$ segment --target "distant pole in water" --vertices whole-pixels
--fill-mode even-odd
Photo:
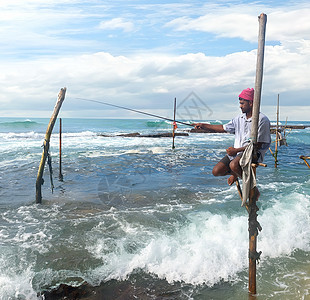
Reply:
[[[174,100],[174,111],[173,126],[173,133],[172,131],[173,140],[172,149],[175,149],[175,142],[174,144],[175,138],[175,129],[177,128],[176,123],[176,119],[175,121],[176,115],[176,97]]]
[[[255,87],[252,119],[251,138],[253,141],[254,147],[252,157],[253,162],[257,163],[257,147],[258,129],[261,95],[264,57],[265,35],[267,16],[263,13],[258,17],[259,23],[259,29],[258,44],[257,59],[256,72]],[[249,201],[249,217],[248,221],[249,239],[249,278],[248,287],[250,295],[256,295],[256,263],[260,256],[261,252],[258,253],[256,249],[257,241],[258,230],[261,230],[261,227],[257,220],[257,214],[258,208],[255,202],[258,200],[259,194],[257,187],[250,190]],[[256,164],[254,168],[253,166],[255,177],[256,175]]]
[[[277,102],[277,118],[276,129],[276,133],[275,150],[274,156],[275,160],[275,168],[277,168],[278,164],[278,158],[277,160],[278,150],[279,134],[279,95],[278,93]]]
[[[59,112],[62,104],[65,98],[66,88],[62,88],[59,93],[57,101],[52,115],[48,125],[43,146],[43,151],[39,167],[36,183],[36,203],[42,203],[42,198],[41,185],[42,187],[44,181],[42,177],[43,177],[43,174],[45,165],[49,150],[49,145],[50,139],[52,132],[54,126]]]
[[[62,166],[62,118],[60,118],[59,121],[59,180],[62,181],[63,181]]]

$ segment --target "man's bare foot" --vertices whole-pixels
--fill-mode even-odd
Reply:
[[[231,185],[237,180],[237,177],[233,175],[232,175],[228,178],[227,182],[228,180],[228,185],[232,186]]]

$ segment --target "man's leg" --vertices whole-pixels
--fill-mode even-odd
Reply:
[[[212,171],[212,174],[215,176],[224,176],[230,174],[231,172],[229,165],[230,163],[230,159],[226,156],[218,162],[214,167]]]
[[[231,185],[236,181],[238,177],[242,177],[242,170],[239,163],[241,156],[237,156],[230,162],[229,167],[231,170],[231,174],[232,174],[228,179],[228,184]]]

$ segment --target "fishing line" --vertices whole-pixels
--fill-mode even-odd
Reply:
[[[134,109],[129,108],[122,106],[116,105],[101,101],[89,99],[83,98],[75,98],[84,101],[92,102],[101,104],[126,110],[131,111],[142,114],[158,118],[169,121],[173,122],[175,121],[174,120],[160,116],[153,114],[149,113]],[[175,120],[177,121],[174,122],[178,123],[188,126],[190,126],[192,127],[196,125],[194,125],[180,121]]]

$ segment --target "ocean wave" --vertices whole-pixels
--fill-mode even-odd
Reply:
[[[23,121],[10,121],[0,122],[0,127],[16,129],[21,128],[27,128],[32,127],[38,125],[39,125],[39,123],[31,120],[29,119],[27,119]]]
[[[116,250],[108,254],[105,250],[107,241],[102,239],[97,241],[97,245],[89,246],[89,251],[93,253],[97,258],[102,258],[106,263],[94,270],[93,275],[103,275],[108,279],[124,279],[136,269],[141,269],[149,273],[155,274],[160,278],[166,279],[170,283],[178,281],[194,284],[205,284],[212,286],[222,280],[228,280],[236,276],[238,272],[244,269],[247,263],[247,245],[248,241],[244,238],[247,232],[247,227],[243,225],[247,223],[247,216],[228,218],[222,215],[213,215],[210,213],[200,213],[191,215],[189,224],[176,230],[173,234],[152,233],[153,237],[149,238],[143,237],[137,238],[137,240],[146,240],[145,245],[132,253],[128,252],[127,240],[123,240],[124,243],[118,245]],[[136,236],[148,232],[144,229],[131,233]],[[191,261],[190,265],[187,263]]]
[[[31,131],[27,132],[10,132],[0,133],[0,139],[8,140],[13,139],[44,139],[45,133],[42,133],[34,131]],[[97,133],[92,131],[83,131],[81,132],[70,132],[62,133],[62,135],[63,139],[70,138],[83,138],[92,137],[97,135]],[[54,132],[53,134],[52,132],[51,139],[52,139],[56,137],[58,138],[59,137],[59,133],[58,132]]]
[[[33,299],[44,300],[39,296],[35,290],[32,285],[33,279],[35,276],[35,272],[29,267],[25,269],[20,268],[20,266],[16,266],[16,271],[12,273],[12,265],[10,265],[4,272],[5,275],[0,275],[0,299]],[[8,256],[0,259],[0,265],[2,260],[8,260]],[[7,269],[11,270],[10,274],[6,273]],[[14,263],[13,258],[11,263]]]
[[[89,131],[73,132],[66,132],[62,133],[62,136],[63,138],[70,137],[68,138],[73,137],[90,137],[97,136],[97,133],[93,131],[91,131],[87,130]],[[58,136],[58,133],[57,134]]]
[[[212,286],[222,281],[236,280],[239,273],[245,270],[247,263],[248,240],[247,215],[240,216],[234,215],[230,217],[223,215],[206,212],[195,212],[188,214],[186,224],[175,224],[174,232],[169,234],[162,231],[150,231],[146,228],[133,228],[130,232],[126,226],[122,229],[126,237],[113,244],[113,249],[108,247],[112,241],[103,238],[96,241],[88,250],[98,259],[102,259],[105,263],[93,271],[92,276],[95,281],[100,279],[95,277],[101,275],[107,280],[113,279],[122,280],[137,270],[140,269],[166,280],[170,283],[177,282],[183,282],[191,284],[205,284]],[[284,201],[279,201],[261,213],[258,218],[264,230],[258,235],[258,250],[263,251],[262,261],[272,258],[277,258],[290,255],[297,249],[309,252],[309,226],[305,226],[309,220],[309,198],[297,193],[293,193],[284,197]],[[130,243],[135,243],[135,249],[127,250]],[[289,203],[285,199],[295,199]]]
[[[19,132],[21,133],[14,132],[0,133],[0,138],[5,139],[3,140],[20,139],[35,139],[42,138],[45,136],[41,133],[40,133],[33,131],[29,131],[31,132]]]
[[[310,251],[310,227],[304,224],[309,224],[309,216],[310,196],[294,192],[281,197],[281,200],[276,200],[273,206],[263,211],[259,217],[259,221],[263,228],[262,234],[259,235],[259,247],[263,249],[264,257],[278,257],[288,255],[290,255],[294,250],[299,249],[306,251]]]
[[[160,127],[167,128],[172,126],[172,122],[171,121],[163,120],[157,120],[153,121],[147,121],[146,123],[147,127]]]
[[[218,124],[222,125],[224,123],[220,120],[214,120],[216,121],[212,121],[211,124]]]

